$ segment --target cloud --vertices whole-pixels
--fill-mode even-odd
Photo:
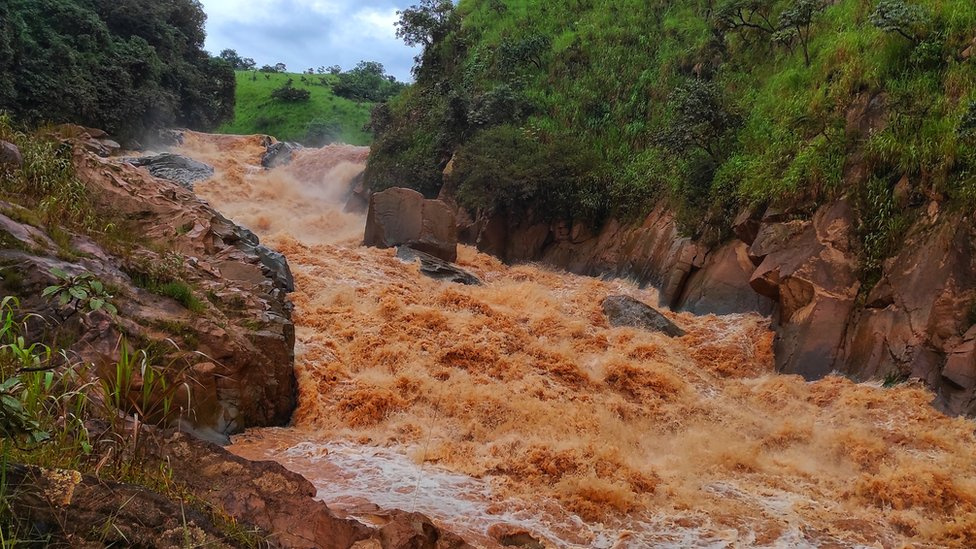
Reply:
[[[396,12],[413,4],[414,0],[200,0],[208,16],[206,48],[215,54],[224,49],[235,49],[241,56],[254,58],[259,65],[283,62],[294,72],[321,66],[339,65],[348,70],[362,60],[380,61],[388,72],[405,81],[410,79],[410,71],[416,51],[404,45],[395,35]]]

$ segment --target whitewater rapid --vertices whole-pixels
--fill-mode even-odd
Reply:
[[[421,511],[479,546],[540,542],[550,547],[921,547],[976,547],[976,437],[972,420],[944,417],[928,405],[933,395],[912,383],[889,389],[833,377],[814,383],[774,373],[769,321],[756,315],[705,316],[665,313],[689,333],[681,339],[608,325],[599,306],[606,295],[625,294],[655,304],[656,293],[624,281],[577,277],[531,265],[509,266],[462,246],[458,262],[487,282],[483,287],[461,287],[428,279],[388,250],[361,248],[363,216],[342,212],[351,182],[361,173],[368,149],[338,146],[301,152],[291,166],[270,171],[260,169],[261,139],[189,134],[183,152],[216,166],[216,177],[197,186],[197,192],[228,216],[257,232],[264,242],[285,254],[295,275],[296,365],[301,401],[290,428],[256,430],[237,438],[231,449],[247,458],[276,460],[311,479],[329,506],[369,522],[381,507]]]

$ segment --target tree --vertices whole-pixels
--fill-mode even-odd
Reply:
[[[342,73],[342,68],[338,65],[332,65],[334,66],[330,66],[327,70],[328,73],[334,75],[338,75]]]
[[[398,93],[405,86],[394,79],[385,75],[385,69],[382,64],[374,61],[362,61],[353,69],[339,75],[339,80],[333,87],[334,93],[338,96],[358,101],[381,102]]]
[[[231,65],[203,51],[205,14],[197,0],[172,0],[165,2],[149,2],[142,0],[6,0],[0,3],[0,109],[7,110],[23,123],[70,122],[101,128],[124,139],[139,139],[155,128],[179,125],[207,131],[232,114],[235,82]]]
[[[770,0],[726,0],[717,6],[713,16],[717,27],[721,31],[740,31],[751,30],[769,35],[775,33],[777,29],[770,20],[770,14],[772,6]]]
[[[719,143],[726,133],[738,123],[738,118],[727,108],[720,89],[716,84],[699,80],[690,80],[674,89],[668,103],[669,116],[664,129],[658,137],[658,143],[667,148],[680,154],[686,153],[693,149],[699,149],[708,154],[710,158],[716,161],[720,159]]]
[[[220,58],[229,63],[233,67],[238,70],[242,68],[243,63],[243,59],[239,56],[236,50],[230,49],[226,49],[221,51],[219,55]]]
[[[454,6],[452,0],[421,0],[420,4],[414,5],[407,9],[397,12],[399,19],[396,23],[396,37],[403,39],[408,46],[422,46],[426,48],[445,37],[451,30],[450,20],[454,12]]]
[[[824,0],[794,0],[793,4],[781,13],[779,22],[781,31],[795,32],[795,37],[801,44],[804,54],[805,65],[810,66],[809,44],[812,24],[818,15],[826,9],[826,4]]]
[[[880,0],[870,18],[873,25],[886,32],[896,33],[913,42],[918,43],[923,37],[930,22],[929,14],[920,6],[907,3],[903,0]]]
[[[254,70],[257,65],[255,60],[252,58],[243,58],[241,64],[240,70]]]
[[[283,63],[279,62],[274,65],[274,71],[279,73],[283,73],[287,72],[287,67],[285,63]]]

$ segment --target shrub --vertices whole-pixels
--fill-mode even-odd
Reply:
[[[292,82],[290,81],[284,85],[272,91],[271,97],[276,100],[286,102],[305,102],[309,101],[311,97],[311,93],[309,90],[294,88]]]
[[[342,126],[337,122],[320,119],[314,119],[306,124],[306,135],[304,140],[304,144],[314,147],[321,147],[338,141],[342,134]]]

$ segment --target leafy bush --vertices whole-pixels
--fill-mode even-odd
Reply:
[[[42,297],[56,298],[59,307],[69,311],[65,318],[79,312],[93,312],[104,310],[112,315],[118,314],[117,308],[109,301],[114,297],[107,292],[103,283],[95,278],[91,273],[82,273],[78,275],[71,275],[58,268],[53,268],[50,273],[58,279],[58,284],[47,287],[42,293]]]
[[[458,196],[464,205],[474,210],[522,212],[534,207],[540,207],[545,215],[574,217],[586,219],[600,218],[605,209],[592,178],[599,160],[581,144],[567,137],[544,143],[522,130],[509,125],[504,125],[482,131],[459,151],[453,176],[458,190]]]
[[[930,17],[921,6],[909,3],[904,0],[880,0],[870,17],[872,24],[885,32],[896,33],[913,42],[919,42],[927,32],[930,21]]]
[[[378,62],[362,61],[352,70],[338,74],[338,81],[333,86],[333,91],[337,96],[356,101],[373,102],[383,102],[400,92],[405,86],[393,77],[386,75],[384,66]]]
[[[290,80],[286,84],[272,91],[271,97],[276,100],[286,102],[306,102],[310,100],[311,96],[311,92],[307,90],[295,88]]]
[[[339,123],[332,121],[328,121],[321,119],[314,119],[307,124],[306,129],[306,135],[304,141],[306,145],[314,147],[321,147],[335,142],[339,140],[342,134],[342,128]]]

